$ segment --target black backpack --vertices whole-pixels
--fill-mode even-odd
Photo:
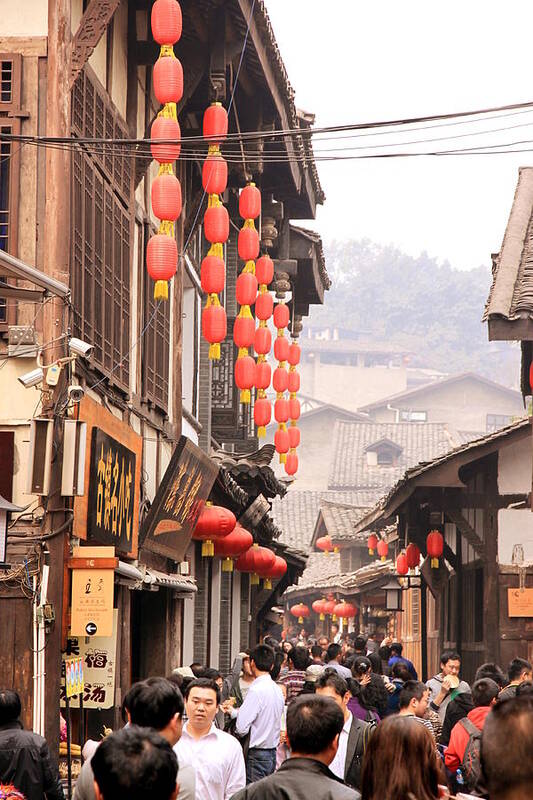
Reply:
[[[468,718],[463,718],[460,723],[469,735],[462,761],[461,769],[466,787],[471,791],[475,788],[479,781],[481,776],[480,752],[481,736],[481,730],[476,727]]]

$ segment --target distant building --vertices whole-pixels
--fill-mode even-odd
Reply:
[[[506,426],[516,417],[522,416],[524,412],[522,400],[519,392],[501,385],[474,373],[463,373],[393,395],[362,406],[358,409],[367,414],[377,422],[447,423],[453,429],[470,434],[466,438],[474,438],[476,433],[490,432]]]

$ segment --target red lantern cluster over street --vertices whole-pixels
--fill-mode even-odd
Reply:
[[[215,556],[215,547],[214,542],[225,538],[235,529],[236,523],[235,515],[229,510],[223,507],[217,506],[207,503],[200,515],[196,524],[192,537],[193,539],[202,541],[202,556],[211,557]]]
[[[337,621],[337,618],[334,612],[337,604],[336,600],[330,596],[324,605],[324,613],[330,615],[333,622]]]
[[[274,278],[274,263],[268,255],[262,255],[255,264],[255,274],[258,284],[258,293],[255,305],[256,318],[259,322],[254,334],[254,348],[257,355],[255,378],[256,397],[254,405],[254,421],[257,427],[258,438],[263,438],[266,434],[266,428],[271,420],[271,404],[267,397],[267,391],[271,382],[271,367],[267,360],[272,344],[271,332],[268,327],[268,322],[273,312],[273,299],[267,288]]]
[[[277,337],[274,344],[274,354],[279,364],[273,373],[273,386],[276,393],[276,399],[274,407],[274,414],[278,427],[275,436],[275,447],[280,457],[280,463],[286,464],[290,446],[289,435],[287,429],[287,424],[290,414],[289,401],[285,398],[285,393],[288,389],[289,377],[286,365],[288,357],[289,344],[285,336],[285,329],[289,323],[290,313],[287,305],[282,301],[276,305],[273,315],[275,326],[277,330]]]
[[[431,530],[426,539],[427,554],[431,561],[431,568],[439,568],[439,559],[442,557],[444,548],[444,540],[442,534],[437,530]]]
[[[310,611],[307,605],[301,603],[295,605],[290,608],[290,612],[293,616],[298,618],[298,621],[301,625],[304,621],[304,618],[308,618],[310,615]]]
[[[235,364],[235,382],[240,391],[240,402],[246,404],[251,403],[251,391],[256,383],[256,366],[254,358],[249,353],[249,349],[253,347],[255,339],[255,321],[251,311],[251,306],[255,305],[258,288],[258,282],[255,274],[256,268],[255,262],[259,254],[259,236],[254,220],[259,217],[261,210],[261,195],[254,183],[250,183],[241,192],[239,199],[239,212],[244,221],[238,237],[238,251],[240,259],[246,263],[237,279],[236,292],[237,301],[240,306],[239,313],[234,323],[234,342],[238,348],[238,355]],[[266,413],[266,409],[261,407],[258,415],[262,420],[261,409]]]
[[[301,350],[296,341],[293,341],[288,348],[287,356],[287,360],[289,364],[288,379],[289,403],[289,410],[290,426],[288,431],[290,448],[285,468],[288,475],[294,475],[298,469],[298,457],[296,453],[296,449],[300,443],[300,432],[297,427],[297,423],[301,413],[300,402],[297,398],[296,395],[300,388],[300,376],[296,368],[300,362]]]
[[[228,134],[228,121],[227,112],[220,103],[214,103],[205,110],[203,121],[203,136],[209,141],[208,154],[203,166],[202,181],[204,191],[208,196],[208,207],[204,216],[204,233],[211,246],[201,265],[201,283],[203,291],[207,294],[207,302],[202,314],[202,331],[204,338],[210,343],[209,358],[214,361],[220,359],[220,343],[225,339],[227,331],[226,313],[220,302],[218,295],[223,291],[225,283],[224,245],[229,235],[229,216],[219,196],[226,190],[228,175],[227,164],[220,151],[220,146]]]
[[[421,554],[420,550],[416,544],[410,543],[406,549],[406,556],[409,569],[413,570],[419,567]]]
[[[173,162],[178,159],[181,147],[181,134],[177,116],[177,106],[183,95],[183,69],[174,52],[174,45],[180,39],[182,31],[182,14],[178,0],[156,0],[152,8],[151,23],[153,38],[160,46],[160,55],[153,69],[153,85],[156,98],[163,107],[154,121],[151,130],[151,151],[154,158],[159,164],[158,176],[154,179],[151,190],[151,199],[153,214],[161,221],[158,230],[148,241],[146,259],[148,273],[155,282],[154,299],[168,299],[168,283],[176,273],[178,257],[174,226],[182,211],[182,197],[180,183],[173,170]],[[165,144],[156,140],[168,140]]]
[[[253,538],[251,534],[238,523],[237,523],[233,531],[221,539],[217,539],[214,543],[214,554],[223,558],[222,565],[222,572],[233,572],[233,561],[238,558],[253,546]]]
[[[367,543],[369,555],[373,556],[374,555],[377,548],[378,542],[378,538],[376,534],[371,534],[368,538]]]

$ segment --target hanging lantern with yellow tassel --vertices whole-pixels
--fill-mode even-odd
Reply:
[[[275,436],[275,446],[280,458],[280,463],[286,464],[289,448],[289,436],[287,430],[287,423],[289,419],[289,402],[284,395],[288,388],[289,376],[286,368],[289,346],[288,341],[285,337],[285,329],[289,323],[289,307],[281,300],[274,309],[273,317],[277,335],[274,346],[274,354],[278,361],[278,365],[273,374],[273,386],[276,392],[276,399],[274,407],[275,418],[278,423],[278,429]]]
[[[255,272],[255,262],[259,253],[259,237],[254,221],[261,213],[261,195],[255,184],[250,183],[242,191],[239,198],[239,211],[245,222],[238,235],[238,251],[240,259],[246,263],[237,279],[236,290],[237,303],[240,307],[239,313],[234,323],[234,342],[238,348],[238,355],[235,364],[235,382],[240,391],[240,401],[244,404],[251,403],[251,389],[255,386],[256,366],[254,358],[249,355],[249,349],[253,346],[255,337],[255,321],[250,308],[256,303],[258,284]]]

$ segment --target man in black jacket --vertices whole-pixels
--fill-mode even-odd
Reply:
[[[348,708],[348,703],[351,696],[347,682],[342,677],[332,670],[326,670],[317,679],[315,689],[317,695],[329,697],[335,701],[343,713],[344,719],[344,725],[339,737],[339,743],[337,753],[329,768],[338,777],[344,780],[348,785],[360,790],[361,786],[361,779],[362,763],[367,744],[376,727],[374,723],[365,722],[354,717]]]
[[[65,800],[57,768],[52,764],[48,747],[44,738],[29,731],[25,731],[20,721],[21,703],[18,693],[11,690],[0,690],[0,783],[11,784],[25,796],[26,800],[41,800],[45,797],[49,800]]]
[[[291,752],[291,757],[283,763],[277,772],[242,789],[233,796],[232,800],[303,800],[358,800],[361,794],[347,786],[329,770],[328,766],[334,759],[338,746],[338,740],[344,724],[344,714],[332,698],[316,695],[302,694],[292,702],[287,711],[287,737]]]

